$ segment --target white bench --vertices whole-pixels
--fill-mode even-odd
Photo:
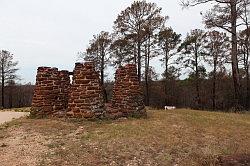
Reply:
[[[177,108],[174,106],[165,106],[165,108],[164,106],[165,110],[172,110]]]

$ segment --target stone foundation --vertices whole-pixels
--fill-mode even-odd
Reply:
[[[106,105],[104,103],[103,88],[100,83],[99,73],[95,71],[94,63],[90,62],[83,63],[85,64],[76,63],[73,73],[64,70],[59,72],[57,68],[43,67],[39,67],[37,71],[36,84],[32,104],[32,110],[31,114],[37,116],[53,116],[64,115],[81,118],[92,118],[92,119],[105,117],[112,118],[134,116],[142,116],[147,115],[144,108],[143,95],[142,90],[139,83],[137,74],[136,65],[129,64],[124,67],[121,67],[116,71],[114,88],[113,89],[113,97],[110,104]],[[70,84],[70,75],[73,74],[72,84]]]

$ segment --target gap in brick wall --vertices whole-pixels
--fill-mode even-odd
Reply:
[[[72,86],[73,79],[73,75],[70,75],[70,83]]]

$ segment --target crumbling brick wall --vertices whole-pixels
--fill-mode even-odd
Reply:
[[[140,116],[145,114],[144,105],[143,94],[139,81],[137,74],[136,65],[132,64],[128,64],[124,67],[120,67],[116,72],[115,77],[115,82],[113,90],[113,95],[110,108],[108,113],[115,116],[131,116],[136,115]]]
[[[90,62],[85,62],[84,64],[78,63],[75,64],[75,68],[73,72],[73,81],[71,87],[69,99],[68,108],[69,113],[67,114],[70,114],[76,117],[93,118],[98,118],[102,116],[105,112],[104,103],[103,93],[103,89],[100,83],[99,73],[95,70],[95,68],[94,63]]]
[[[70,88],[70,75],[68,71],[66,70],[61,70],[63,71],[59,71],[58,75],[60,83],[60,87],[57,100],[55,111],[58,112],[56,111],[66,110],[68,107],[69,94]]]
[[[137,74],[136,65],[129,64],[124,67],[120,67],[116,72],[115,79],[115,84],[113,90],[113,95],[111,103],[105,107],[104,101],[103,88],[100,83],[99,73],[95,69],[94,63],[90,62],[83,63],[76,63],[73,73],[64,70],[59,72],[57,68],[43,67],[39,67],[37,71],[36,84],[32,104],[32,114],[37,115],[56,115],[67,115],[76,117],[91,118],[109,117],[114,118],[124,116],[134,116],[132,115],[140,116],[145,115],[145,113],[142,90],[140,86]],[[73,74],[72,84],[70,84],[70,74]]]
[[[69,75],[67,71],[60,71],[59,72],[57,68],[43,67],[39,67],[37,71],[36,82],[33,99],[32,102],[32,111],[31,113],[35,115],[50,115],[56,113],[56,112],[65,110],[67,108],[68,98],[68,91],[70,83]]]

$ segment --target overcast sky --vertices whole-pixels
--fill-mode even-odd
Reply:
[[[49,66],[72,71],[77,58],[77,53],[86,49],[88,42],[94,34],[98,34],[102,30],[111,32],[114,21],[119,13],[131,4],[134,0],[48,0],[0,0],[0,49],[7,50],[14,54],[14,59],[18,61],[20,70],[18,73],[21,77],[23,83],[31,82],[35,82],[36,69],[40,66]],[[202,19],[199,13],[206,7],[198,7],[187,10],[182,10],[179,0],[153,0],[149,2],[154,2],[163,9],[161,14],[170,16],[166,26],[171,26],[176,32],[180,33],[184,36],[192,29],[199,28],[203,28]],[[157,69],[158,73],[164,71],[156,60],[152,63]]]

